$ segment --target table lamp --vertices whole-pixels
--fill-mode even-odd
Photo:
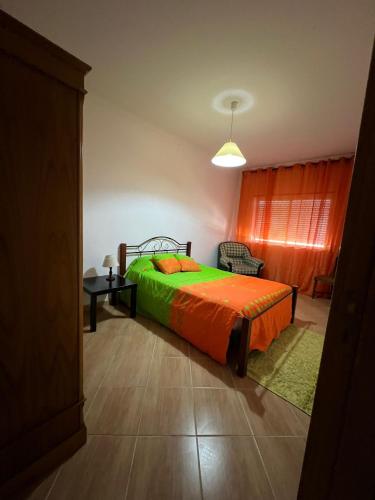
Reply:
[[[108,267],[109,269],[109,274],[107,278],[105,279],[108,281],[114,281],[115,279],[112,275],[112,267],[120,265],[118,263],[117,257],[113,255],[106,255],[103,262],[103,267]]]

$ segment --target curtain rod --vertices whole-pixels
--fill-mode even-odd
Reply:
[[[313,158],[309,159],[289,161],[280,163],[264,165],[255,166],[252,168],[246,168],[242,171],[252,171],[270,169],[268,168],[276,169],[280,167],[290,167],[294,165],[298,164],[303,166],[308,163],[317,163],[321,161],[333,160],[338,160],[342,158],[350,159],[355,155],[354,151],[349,153],[345,153]]]

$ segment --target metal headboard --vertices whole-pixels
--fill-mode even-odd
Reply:
[[[124,274],[126,270],[126,260],[127,256],[139,257],[145,255],[150,255],[158,253],[184,253],[189,257],[191,254],[191,242],[184,243],[180,243],[172,238],[163,236],[156,236],[145,241],[137,245],[128,245],[125,243],[120,243],[119,248],[120,275]]]

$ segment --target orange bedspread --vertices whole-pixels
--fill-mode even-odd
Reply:
[[[200,283],[181,287],[172,301],[171,320],[171,328],[177,332],[201,350],[207,353],[220,363],[225,364],[229,340],[234,324],[237,318],[247,317],[252,318],[282,297],[287,295],[292,290],[289,286],[276,282],[238,275],[210,282]],[[274,338],[277,338],[281,330],[289,324],[291,319],[291,296],[288,296],[253,321],[250,342],[250,349],[266,350]]]

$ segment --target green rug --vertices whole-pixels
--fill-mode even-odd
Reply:
[[[247,375],[266,388],[290,402],[308,414],[311,415],[321,357],[323,348],[324,336],[313,331],[291,325],[280,334],[279,338],[273,341],[266,353],[254,351],[250,354]]]

